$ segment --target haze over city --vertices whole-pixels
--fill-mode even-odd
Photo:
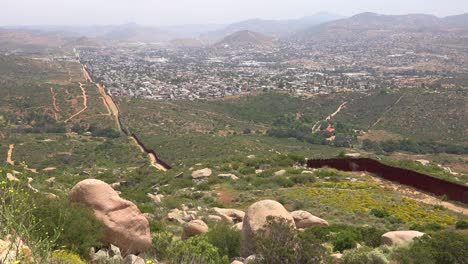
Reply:
[[[312,15],[319,12],[328,12],[345,16],[349,16],[363,12],[372,12],[384,14],[397,14],[420,13],[432,14],[438,16],[446,16],[468,12],[468,1],[462,0],[396,0],[392,1],[374,0],[332,0],[328,1],[310,0],[199,0],[176,0],[172,1],[160,0],[47,0],[40,1],[30,0],[4,1],[0,13],[0,25],[6,26],[21,25],[86,25],[97,24],[102,25],[127,23],[132,22],[145,25],[156,25],[229,23],[252,18],[275,19],[289,19]]]

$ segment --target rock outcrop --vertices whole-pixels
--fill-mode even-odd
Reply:
[[[208,168],[204,168],[204,169],[193,171],[191,176],[194,180],[198,180],[206,178],[211,176],[212,174],[212,170]]]
[[[329,225],[327,221],[318,217],[317,217],[306,211],[298,210],[300,211],[294,211],[290,213],[294,220],[295,224],[297,228],[307,228],[317,226],[327,226]]]
[[[187,239],[191,237],[199,235],[205,233],[209,231],[209,229],[205,222],[204,222],[201,220],[192,220],[184,226],[184,230],[182,235],[182,239]]]
[[[295,228],[294,220],[287,210],[279,203],[275,201],[271,200],[264,200],[255,203],[250,206],[247,210],[244,218],[242,230],[242,234],[243,238],[241,246],[241,254],[243,257],[247,257],[255,253],[254,251],[255,237],[259,230],[266,228],[268,217],[280,218],[284,219],[290,223]]]
[[[151,246],[151,239],[149,225],[148,221],[135,204],[129,201],[122,199],[112,187],[103,181],[93,179],[89,179],[80,182],[72,188],[68,196],[72,202],[79,202],[93,209],[95,215],[100,222],[104,225],[105,233],[102,239],[103,242],[117,246],[121,250],[123,255],[142,253]]]
[[[382,236],[383,243],[390,246],[400,245],[411,242],[414,239],[422,236],[426,234],[418,231],[392,231],[384,234]]]
[[[245,216],[245,212],[236,209],[232,209],[218,208],[216,207],[212,209],[216,212],[216,213],[222,217],[225,222],[230,223],[237,223],[242,222]]]

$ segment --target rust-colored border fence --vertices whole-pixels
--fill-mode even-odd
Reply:
[[[427,175],[406,169],[391,166],[384,164],[372,159],[364,158],[355,158],[351,159],[335,159],[313,160],[308,160],[307,165],[310,168],[316,168],[329,167],[344,171],[366,171],[377,175],[385,179],[405,185],[413,187],[426,192],[441,196],[445,195],[451,199],[465,203],[468,203],[468,187],[440,179]]]
[[[153,154],[159,164],[163,166],[164,168],[168,170],[172,169],[172,167],[168,164],[159,158],[158,154],[153,150],[152,149],[148,149],[143,143],[136,135],[132,133],[131,135],[143,149],[146,153],[151,154]]]

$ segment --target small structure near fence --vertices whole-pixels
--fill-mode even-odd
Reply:
[[[310,168],[316,168],[329,167],[344,171],[366,171],[377,175],[385,179],[405,185],[413,187],[420,190],[440,196],[446,196],[450,199],[468,204],[468,187],[441,179],[406,169],[391,166],[384,164],[372,159],[364,158],[354,158],[352,159],[335,159],[309,160],[306,165]]]

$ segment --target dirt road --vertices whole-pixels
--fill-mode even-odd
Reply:
[[[14,144],[10,144],[9,147],[9,149],[7,155],[7,163],[11,165],[14,165],[14,161],[12,160],[12,156],[14,148]]]
[[[64,121],[66,123],[68,122],[82,113],[88,108],[87,103],[87,96],[86,91],[83,84],[80,81],[79,83],[80,87],[82,91],[83,103],[83,109],[82,109]]]
[[[330,121],[333,117],[337,115],[347,103],[346,101],[339,106],[335,112],[326,117],[325,121]],[[312,132],[314,133],[320,131],[321,125],[320,127],[320,123],[323,121],[321,120],[320,120],[316,122],[312,128]]]
[[[60,111],[57,105],[57,101],[56,96],[57,98],[57,92],[56,94],[53,87],[50,87],[50,91],[52,94],[52,102],[54,111],[55,119],[56,120],[58,120],[58,114]]]

